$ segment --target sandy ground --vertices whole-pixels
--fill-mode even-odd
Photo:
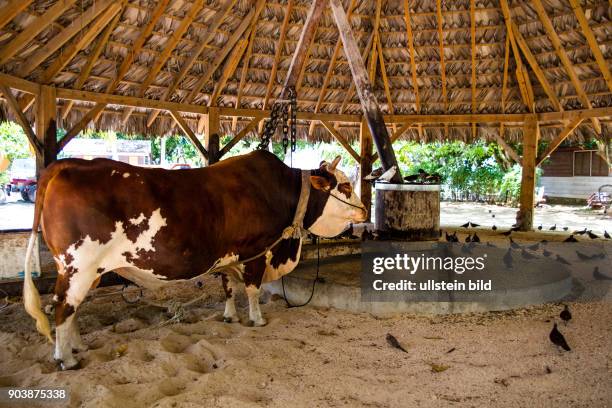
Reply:
[[[606,230],[612,234],[612,213],[605,216],[601,210],[593,211],[581,206],[545,205],[536,209],[534,223],[536,227],[542,224],[544,231],[556,223],[559,229],[566,227],[570,230],[580,230],[586,228],[600,234]],[[486,226],[509,227],[516,222],[516,208],[476,203],[452,202],[441,202],[441,209],[440,222],[442,227],[457,227],[469,221]],[[7,203],[0,206],[0,230],[7,229],[31,229],[34,208],[34,204],[25,202],[16,194],[12,194]]]
[[[51,359],[52,347],[38,335],[20,303],[15,303],[0,312],[0,386],[43,387],[69,387],[71,395],[70,407],[224,407],[287,406],[310,407],[347,406],[370,407],[437,407],[441,406],[480,407],[604,407],[612,405],[612,305],[608,303],[570,304],[575,319],[561,328],[573,350],[562,354],[548,341],[548,334],[561,309],[560,305],[546,305],[506,312],[445,316],[417,316],[404,314],[385,318],[312,307],[287,309],[282,299],[274,299],[261,307],[269,322],[266,327],[254,328],[246,326],[246,300],[242,292],[238,298],[242,323],[228,324],[221,322],[223,306],[220,283],[213,277],[207,279],[203,290],[181,283],[154,298],[145,291],[145,300],[135,305],[124,304],[119,295],[100,297],[104,293],[116,292],[117,287],[101,288],[81,307],[79,319],[88,351],[79,353],[83,369],[59,373]],[[204,291],[205,297],[187,311],[185,322],[161,327],[155,326],[166,319],[165,310],[143,302],[164,304],[173,299],[190,299]],[[386,340],[387,333],[394,335],[406,349],[407,353],[391,347]]]

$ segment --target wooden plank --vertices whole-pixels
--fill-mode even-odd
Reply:
[[[0,29],[2,29],[20,13],[28,7],[34,0],[12,0],[2,7],[0,11]]]
[[[136,92],[136,96],[143,97],[147,89],[156,79],[158,74],[166,64],[172,53],[184,35],[194,19],[200,11],[203,5],[203,0],[195,0],[192,4],[188,12],[182,20],[180,24],[172,33],[170,37],[164,45],[164,49],[157,56],[152,66],[149,70],[146,76]],[[127,108],[124,112],[122,120],[122,124],[126,123],[134,108]]]
[[[87,31],[78,37],[66,48],[53,61],[41,75],[39,81],[42,84],[50,83],[55,75],[61,71],[82,49],[89,45],[102,30],[115,16],[122,8],[122,5],[118,3],[114,3],[109,6],[93,23],[89,25]]]
[[[191,129],[184,120],[178,111],[174,110],[168,110],[168,111],[178,126],[191,141],[194,145],[198,151],[203,157],[206,160],[208,160],[208,151],[204,147],[196,136]]]
[[[390,137],[391,143],[393,143],[403,135],[409,128],[413,126],[413,122],[404,122],[401,127],[394,132]],[[376,151],[372,156],[371,162],[375,162],[378,158],[378,154]]]
[[[207,26],[208,31],[195,50],[183,64],[180,71],[174,79],[171,85],[167,88],[160,100],[165,101],[173,95],[175,91],[191,69],[194,64],[216,34],[217,30],[227,15],[235,5],[237,0],[227,0],[215,14],[211,19],[210,25]],[[160,112],[159,110],[153,110],[150,114],[147,120],[147,126],[150,127]]]
[[[289,0],[286,7],[285,15],[282,22],[280,32],[279,38],[276,44],[275,54],[272,67],[265,94],[263,103],[262,108],[264,110],[268,109],[268,102],[274,85],[276,81],[276,75],[278,66],[284,45],[285,38],[290,19],[293,6],[293,0]]]
[[[373,147],[373,141],[366,121],[363,119],[360,123],[360,150],[359,169],[358,192],[361,200],[368,212],[368,219],[365,221],[371,221],[372,205],[372,181],[364,179],[372,172],[372,165],[375,160],[372,155]]]
[[[383,116],[371,86],[365,67],[363,60],[355,39],[349,22],[340,0],[330,0],[333,16],[340,33],[344,49],[349,65],[358,95],[361,102],[362,108],[375,144],[380,157],[383,168],[385,171],[395,166],[398,170],[390,182],[402,183],[403,181],[386,127]]]
[[[420,113],[420,100],[418,84],[417,79],[417,72],[415,55],[414,42],[414,38],[411,25],[411,18],[410,13],[409,4],[408,0],[404,0],[404,18],[406,26],[407,40],[409,50],[411,70],[412,79],[412,83],[415,94],[416,113]]]
[[[541,0],[533,0],[531,3],[535,9],[544,28],[547,34],[548,38],[552,44],[556,54],[562,63],[569,78],[581,102],[586,109],[591,109],[592,107],[591,103],[585,91],[581,82],[576,74],[574,67],[562,45],[561,40],[555,30],[551,20],[545,10]],[[601,126],[597,118],[590,119],[597,134],[601,134]]]
[[[101,104],[97,104],[86,113],[61,139],[58,144],[58,152],[60,151],[76,136],[93,120],[103,111],[105,105]]]
[[[36,102],[36,135],[38,140],[42,146],[41,154],[38,154],[36,162],[37,168],[37,176],[43,168],[48,166],[57,159],[57,128],[56,117],[57,113],[56,108],[56,92],[54,87],[48,86],[41,86],[41,91]]]
[[[508,156],[518,164],[521,165],[522,161],[520,157],[516,151],[504,140],[502,135],[501,133],[499,134],[494,134],[494,136],[496,140],[499,145],[505,152]],[[503,132],[503,127],[502,129]],[[502,125],[503,126],[503,122]]]
[[[21,78],[6,74],[0,72],[0,84],[29,94],[36,95],[40,94],[40,84]]]
[[[477,83],[476,72],[476,29],[475,6],[475,0],[470,0],[470,27],[471,49],[471,101],[472,113],[476,113],[476,87]],[[472,123],[472,136],[475,140],[476,136],[476,123]]]
[[[377,48],[380,67],[386,97],[388,106],[388,110],[390,114],[393,114],[395,110],[394,109],[390,89],[386,69],[384,58],[382,51],[382,45],[380,39],[380,35],[376,35],[377,43]]]
[[[586,40],[598,66],[610,91],[612,92],[612,76],[610,72],[610,64],[604,57],[582,8],[578,0],[568,0],[571,6],[582,30],[582,32]]]
[[[217,54],[215,58],[204,74],[200,78],[194,86],[192,90],[184,100],[184,103],[192,103],[202,88],[210,79],[237,43],[242,37],[247,28],[254,17],[256,13],[256,10],[251,10],[249,14],[244,18],[239,26],[232,34],[221,50]]]
[[[56,3],[42,15],[38,17],[33,21],[0,50],[0,65],[4,64],[48,26],[54,22],[62,13],[73,5],[76,0],[64,0]],[[9,17],[14,11],[20,12],[19,7],[14,3],[27,5],[32,1],[26,1],[14,0],[2,10],[6,13],[4,17]]]
[[[341,135],[334,127],[332,123],[325,121],[320,121],[321,123],[327,130],[344,148],[358,163],[360,161],[360,157],[351,146],[344,136]]]
[[[503,69],[502,90],[501,99],[500,104],[501,102],[502,113],[505,113],[505,102],[507,87],[509,58],[510,38],[507,32],[506,36],[504,52],[504,65]],[[501,121],[499,131],[499,136],[502,141],[504,138],[504,123]]]
[[[241,39],[234,48],[222,70],[221,77],[217,81],[214,89],[209,101],[208,106],[216,106],[216,100],[226,84],[228,79],[233,75],[237,67],[248,44],[248,39]]]
[[[313,0],[309,10],[299,39],[295,49],[293,55],[282,89],[279,95],[279,99],[284,99],[289,87],[298,87],[301,81],[299,81],[303,66],[309,52],[308,52],[314,39],[319,20],[322,15],[327,0]]]
[[[211,107],[209,110],[209,114],[206,116],[207,120],[206,129],[206,145],[208,153],[208,165],[212,165],[219,161],[220,139],[220,116],[219,109],[215,107]]]
[[[116,27],[120,20],[122,12],[118,12],[115,16],[113,20],[104,30],[91,53],[89,55],[86,64],[83,66],[79,75],[73,86],[74,89],[81,89],[85,82],[89,77],[90,73],[109,40],[110,36]],[[68,101],[63,108],[61,115],[62,119],[66,119],[75,101]]]
[[[30,143],[34,149],[37,154],[42,154],[42,144],[38,140],[27,119],[22,111],[19,107],[18,103],[16,99],[12,93],[9,87],[5,85],[0,85],[0,91],[4,96],[7,102],[9,108],[15,117],[16,120],[23,129]]]
[[[530,115],[525,122],[523,126],[523,147],[522,170],[521,188],[520,197],[520,206],[516,220],[516,224],[521,231],[529,231],[533,229],[533,220],[535,200],[535,182],[536,162],[537,148],[539,136],[539,127],[535,115]]]
[[[22,63],[19,69],[20,76],[26,77],[31,73],[43,62],[79,32],[112,4],[114,3],[114,0],[100,0],[95,2],[84,12],[78,17],[67,27],[61,31],[54,37],[49,40]]]
[[[258,126],[258,125],[264,118],[263,114],[254,118],[237,134],[219,151],[219,159],[223,157],[226,154],[239,142]]]
[[[570,121],[561,131],[550,143],[544,152],[540,155],[538,157],[536,161],[536,166],[540,166],[542,162],[556,150],[560,144],[570,136],[577,127],[581,124],[584,119],[582,118],[577,118]]]
[[[436,10],[437,26],[439,43],[440,65],[440,70],[442,85],[442,90],[444,105],[444,111],[447,112],[448,110],[448,101],[446,85],[446,71],[444,53],[443,28],[443,20],[441,6],[441,0],[436,0]]]

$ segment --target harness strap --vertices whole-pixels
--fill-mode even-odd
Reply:
[[[291,238],[296,239],[300,239],[303,226],[303,221],[306,213],[310,192],[310,170],[301,170],[301,190],[295,214],[291,225],[283,230],[282,237],[283,239],[287,239]]]

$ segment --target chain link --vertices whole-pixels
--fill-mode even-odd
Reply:
[[[288,90],[289,94],[289,101],[275,102],[272,107],[270,117],[265,123],[263,131],[260,136],[261,140],[257,148],[259,150],[267,150],[271,140],[282,118],[282,132],[283,133],[282,146],[285,154],[290,144],[291,146],[291,151],[295,153],[297,139],[296,134],[296,126],[297,122],[296,118],[297,108],[296,90],[291,86]]]

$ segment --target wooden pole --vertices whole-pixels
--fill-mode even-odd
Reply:
[[[358,187],[361,200],[368,212],[368,217],[367,221],[371,221],[372,188],[372,183],[364,178],[372,172],[372,161],[373,142],[366,119],[362,119],[360,126],[360,147],[359,174]]]
[[[330,0],[333,15],[341,37],[344,49],[351,71],[353,79],[371,135],[375,144],[381,160],[382,166],[385,171],[394,166],[398,169],[391,182],[399,184],[403,182],[401,175],[384,120],[383,116],[370,83],[363,59],[361,55],[346,14],[343,8],[341,0]]]
[[[219,141],[220,124],[220,120],[219,109],[215,107],[210,107],[209,109],[208,118],[206,138],[206,148],[208,152],[208,165],[211,165],[219,161],[220,139]]]
[[[533,220],[535,201],[535,184],[536,164],[537,150],[539,135],[539,124],[534,116],[529,116],[523,126],[523,145],[522,174],[520,200],[520,207],[517,214],[516,223],[521,231],[529,231],[533,229]]]
[[[36,136],[42,146],[42,150],[41,154],[37,154],[37,158],[36,162],[37,168],[37,177],[40,171],[57,159],[57,138],[56,133],[57,129],[56,118],[56,91],[54,87],[48,86],[41,86],[40,94],[37,99],[36,120]]]

